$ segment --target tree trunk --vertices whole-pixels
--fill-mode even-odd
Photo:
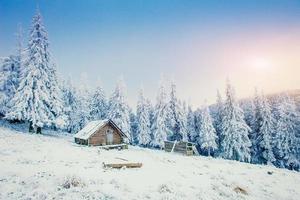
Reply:
[[[30,122],[29,125],[29,131],[30,133],[34,133],[34,128],[32,122]]]
[[[42,132],[41,133],[42,128],[41,127],[37,127],[36,132],[37,134],[41,134]]]

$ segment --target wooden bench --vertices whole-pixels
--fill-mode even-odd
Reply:
[[[194,143],[182,141],[165,141],[164,144],[165,144],[165,148],[164,148],[166,152],[174,152],[181,153],[188,156],[195,155],[193,154],[199,155],[199,154],[196,148]]]
[[[108,163],[110,164],[106,163],[103,163],[103,166],[106,168],[115,168],[119,169],[124,167],[129,168],[138,168],[142,167],[142,163]]]

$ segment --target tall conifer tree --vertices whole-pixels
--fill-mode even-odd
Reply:
[[[220,156],[227,159],[231,159],[241,161],[250,162],[250,151],[251,143],[248,137],[249,131],[251,130],[248,126],[244,120],[244,115],[242,110],[239,106],[235,99],[234,90],[228,80],[226,91],[226,100],[224,104],[224,113],[222,123],[222,127],[220,147]]]
[[[9,119],[25,120],[30,122],[30,131],[40,133],[42,127],[47,126],[55,125],[57,118],[61,115],[62,107],[62,103],[59,90],[55,66],[51,62],[50,58],[48,36],[42,21],[42,16],[38,10],[36,14],[33,18],[32,25],[30,31],[29,41],[27,51],[27,57],[24,64],[24,68],[21,72],[21,80],[16,93],[12,101],[12,106],[6,117]]]

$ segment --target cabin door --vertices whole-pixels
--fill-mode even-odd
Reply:
[[[109,129],[108,131],[107,129],[106,140],[107,145],[109,145],[113,144],[113,131]]]

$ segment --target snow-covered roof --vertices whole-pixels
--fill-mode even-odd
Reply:
[[[82,129],[77,133],[73,136],[76,138],[77,138],[81,139],[86,140],[91,136],[99,129],[108,123],[109,123],[113,126],[120,131],[121,136],[126,137],[126,136],[122,131],[112,120],[106,119],[105,120],[101,120],[91,121]]]
[[[101,127],[107,124],[110,121],[107,119],[103,120],[90,121],[83,129],[82,129],[77,133],[73,136],[76,138],[82,139],[86,140],[87,139],[93,134]]]

